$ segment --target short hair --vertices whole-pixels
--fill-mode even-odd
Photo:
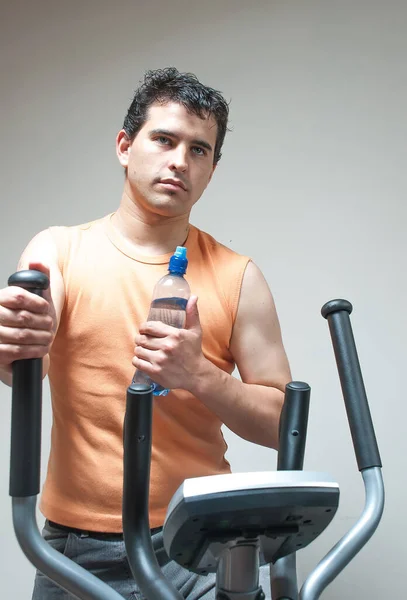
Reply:
[[[220,92],[201,83],[193,73],[182,73],[172,66],[162,69],[150,70],[145,73],[144,80],[135,93],[131,104],[124,120],[123,128],[130,140],[133,140],[148,118],[148,111],[151,105],[158,103],[176,102],[182,105],[190,112],[202,118],[213,117],[217,124],[217,136],[214,153],[214,164],[218,163],[221,157],[221,150],[228,127],[229,106]]]

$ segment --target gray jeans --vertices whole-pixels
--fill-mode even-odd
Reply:
[[[69,533],[53,526],[46,522],[43,531],[43,536],[55,549],[98,577],[113,588],[127,600],[139,600],[143,598],[132,576],[126,554],[124,542],[120,539],[101,536],[91,536],[85,533]],[[161,530],[152,534],[152,540],[157,560],[164,574],[175,586],[184,598],[191,600],[203,599],[208,600],[215,600],[215,577],[212,573],[207,576],[200,576],[190,572],[168,558],[163,546],[163,536]],[[32,600],[73,600],[74,597],[55,584],[41,573],[37,571],[33,593]]]

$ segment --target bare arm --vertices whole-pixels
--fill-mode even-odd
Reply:
[[[0,380],[10,386],[12,381],[12,361],[28,358],[43,358],[43,376],[47,374],[49,366],[49,352],[58,327],[65,297],[64,285],[58,264],[57,249],[49,231],[45,230],[35,236],[23,252],[18,265],[18,270],[31,268],[40,270],[50,276],[50,289],[41,298],[21,288],[10,286],[0,290]]]
[[[209,408],[214,411],[229,428],[241,437],[258,444],[274,448],[278,448],[278,424],[284,397],[285,386],[291,379],[290,369],[283,345],[279,323],[274,302],[268,286],[261,272],[254,263],[249,263],[244,276],[237,315],[231,342],[231,351],[237,365],[242,381],[227,374],[208,361],[202,364],[202,371],[197,379],[196,388],[191,391]]]

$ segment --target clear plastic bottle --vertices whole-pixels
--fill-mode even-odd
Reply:
[[[152,300],[147,321],[160,321],[177,328],[183,328],[185,324],[186,310],[186,306],[191,293],[189,285],[184,277],[188,262],[186,255],[187,249],[182,246],[177,246],[176,250],[169,262],[168,274],[161,278],[155,286]],[[132,383],[146,383],[153,386],[153,395],[160,396],[166,396],[170,390],[162,387],[162,386],[153,382],[150,377],[140,370],[136,370]]]

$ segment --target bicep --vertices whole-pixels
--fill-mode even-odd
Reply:
[[[274,301],[268,285],[260,270],[253,262],[249,262],[244,275],[236,318],[231,339],[230,349],[243,382],[275,387],[284,392],[285,385],[291,380],[290,370],[282,339],[281,330]]]
[[[32,239],[24,250],[20,258],[17,269],[22,270],[31,268],[35,268],[35,264],[41,264],[49,268],[51,298],[56,313],[57,327],[58,327],[65,299],[65,288],[63,278],[59,266],[58,253],[56,245],[49,230],[44,230],[39,233]]]

